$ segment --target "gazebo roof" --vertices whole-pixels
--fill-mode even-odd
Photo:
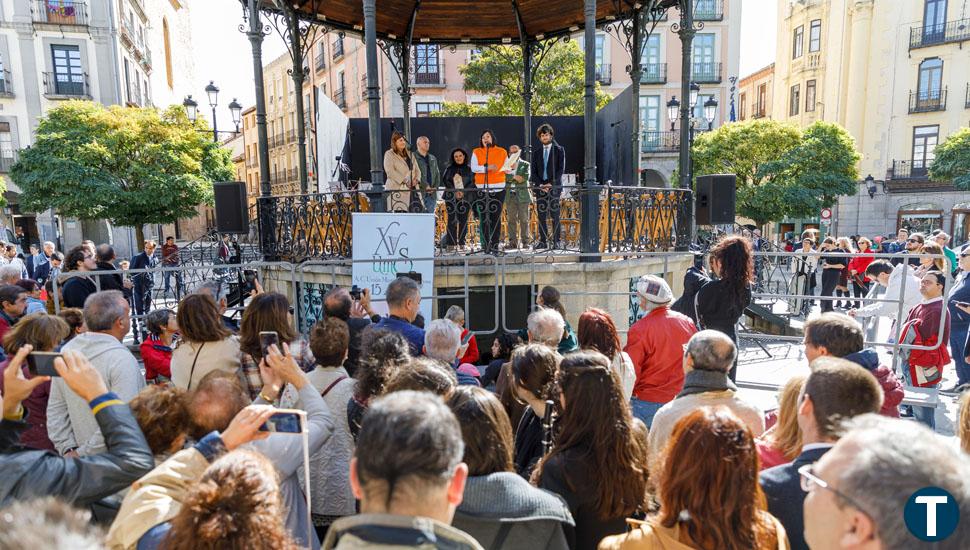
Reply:
[[[518,22],[520,17],[526,33],[532,39],[572,34],[584,26],[584,0],[502,0],[495,2],[484,0],[377,0],[377,34],[379,38],[402,39],[406,36],[409,24],[414,17],[413,42],[485,44],[507,42],[516,43],[520,40]],[[361,0],[324,0],[320,2],[296,2],[302,18],[335,28],[359,33],[363,30],[364,18]],[[676,0],[597,0],[597,26],[624,17],[635,5],[676,4]]]

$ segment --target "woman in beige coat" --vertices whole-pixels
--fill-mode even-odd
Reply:
[[[408,191],[416,189],[420,182],[421,175],[420,170],[412,154],[408,149],[404,135],[396,130],[391,137],[391,148],[385,152],[383,163],[386,176],[385,189],[389,191]],[[417,191],[397,192],[389,193],[387,203],[387,210],[391,212],[408,212],[413,196]],[[420,197],[416,197],[418,203],[422,202]],[[419,208],[418,212],[423,211],[423,206]]]

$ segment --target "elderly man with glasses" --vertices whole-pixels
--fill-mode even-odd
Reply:
[[[846,433],[817,463],[803,465],[798,470],[803,488],[807,493],[803,507],[805,541],[812,549],[898,549],[921,548],[954,549],[965,548],[970,532],[970,463],[956,446],[950,445],[917,423],[868,414],[848,421],[845,426]],[[916,492],[929,487],[942,489],[949,494],[945,502],[935,506],[937,534],[928,539],[927,525],[909,524],[908,502]],[[926,519],[930,505],[914,503],[915,513]],[[946,513],[955,509],[959,511],[957,523],[942,521]]]
[[[811,371],[800,394],[797,410],[797,420],[802,436],[802,452],[793,462],[764,470],[760,475],[760,482],[766,496],[769,512],[784,525],[792,550],[808,549],[803,534],[804,527],[802,511],[805,492],[800,486],[799,469],[817,461],[838,441],[840,421],[860,415],[879,411],[883,400],[883,393],[877,381],[867,370],[845,359],[822,356],[811,363]]]

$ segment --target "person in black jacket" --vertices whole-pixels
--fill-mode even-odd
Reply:
[[[454,148],[450,154],[449,163],[442,175],[442,184],[446,190],[443,195],[446,204],[447,222],[447,232],[442,246],[455,247],[455,246],[464,247],[466,243],[468,219],[470,211],[470,203],[469,199],[473,198],[476,188],[473,178],[473,174],[469,165],[467,152],[461,148]]]
[[[112,246],[108,244],[102,244],[97,247],[96,263],[97,267],[96,271],[109,271],[114,273],[98,276],[101,291],[110,290],[116,290],[120,291],[125,295],[126,299],[131,299],[131,294],[130,283],[127,285],[122,275],[116,271],[120,271],[113,264],[116,258],[115,252]]]
[[[78,308],[83,309],[87,297],[97,292],[97,288],[90,276],[82,275],[62,278],[57,281],[61,289],[62,298],[65,307]],[[72,248],[66,256],[67,272],[91,272],[97,269],[94,254],[89,251],[87,247],[82,245]]]
[[[354,316],[355,302],[346,288],[337,287],[328,292],[323,299],[324,314],[328,317],[333,317],[344,321],[348,325],[350,338],[346,359],[343,364],[344,368],[351,377],[355,377],[361,352],[361,333],[372,324],[367,312],[370,310],[370,294],[367,288],[362,289],[360,299],[357,303],[363,311],[363,316]]]
[[[701,253],[694,253],[694,265],[689,268],[684,276],[683,288],[684,288],[682,295],[673,303],[670,309],[688,316],[697,325],[695,302],[696,295],[702,286],[709,282],[710,280],[704,267],[704,255]]]
[[[525,479],[530,479],[536,465],[545,453],[543,440],[548,438],[543,426],[543,419],[547,412],[547,400],[556,401],[554,392],[561,356],[549,346],[542,344],[530,344],[517,348],[512,355],[510,377],[511,391],[516,399],[527,404],[526,408],[518,422],[515,434],[514,456],[513,460],[516,472]],[[557,411],[553,411],[553,417]]]
[[[4,373],[5,393],[2,398],[3,419],[0,423],[0,487],[0,506],[19,500],[48,496],[60,497],[78,506],[88,506],[105,497],[125,488],[155,467],[151,451],[130,410],[115,394],[108,392],[101,376],[81,354],[68,351],[54,362],[55,369],[71,390],[88,402],[105,438],[107,451],[101,454],[77,458],[62,457],[50,451],[28,450],[19,445],[19,434],[28,427],[21,401],[29,395],[35,386],[48,381],[50,377],[38,376],[26,381],[20,368],[33,347],[25,345],[17,353]]]
[[[710,267],[717,278],[707,283],[696,293],[696,317],[699,328],[716,330],[725,334],[737,345],[736,325],[751,302],[752,297],[751,286],[753,279],[752,247],[749,240],[741,236],[729,236],[718,242],[710,251]],[[729,373],[732,382],[736,380],[737,361]]]
[[[792,550],[808,550],[804,535],[803,505],[806,494],[801,487],[799,468],[817,461],[837,442],[841,422],[865,413],[878,413],[882,404],[883,394],[878,382],[867,370],[848,360],[826,357],[813,362],[799,402],[797,419],[802,439],[802,453],[792,462],[764,470],[760,474],[760,483],[767,499],[768,511],[781,522],[787,532]]]
[[[565,149],[554,140],[554,130],[550,124],[542,124],[538,129],[536,134],[542,144],[533,155],[533,161],[530,178],[535,196],[538,222],[538,241],[534,248],[538,250],[550,247],[554,249],[561,247],[560,199],[562,192],[562,180],[565,169]],[[551,219],[552,227],[552,237],[550,241],[547,219]]]
[[[134,309],[134,326],[138,327],[138,320],[148,313],[152,306],[152,291],[154,287],[154,272],[149,272],[135,274],[132,278],[134,285],[132,294]],[[146,269],[153,269],[157,267],[158,261],[154,254],[157,244],[152,240],[145,240],[143,252],[133,256],[130,266],[131,270]],[[133,328],[134,333],[144,332],[143,329]]]

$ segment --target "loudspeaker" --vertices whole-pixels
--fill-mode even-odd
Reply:
[[[215,182],[214,187],[214,194],[216,226],[216,230],[221,233],[231,233],[244,234],[249,232],[249,227],[247,193],[244,182]]]
[[[736,174],[715,174],[696,177],[695,208],[695,224],[700,225],[710,225],[733,224],[735,220],[735,208]]]

